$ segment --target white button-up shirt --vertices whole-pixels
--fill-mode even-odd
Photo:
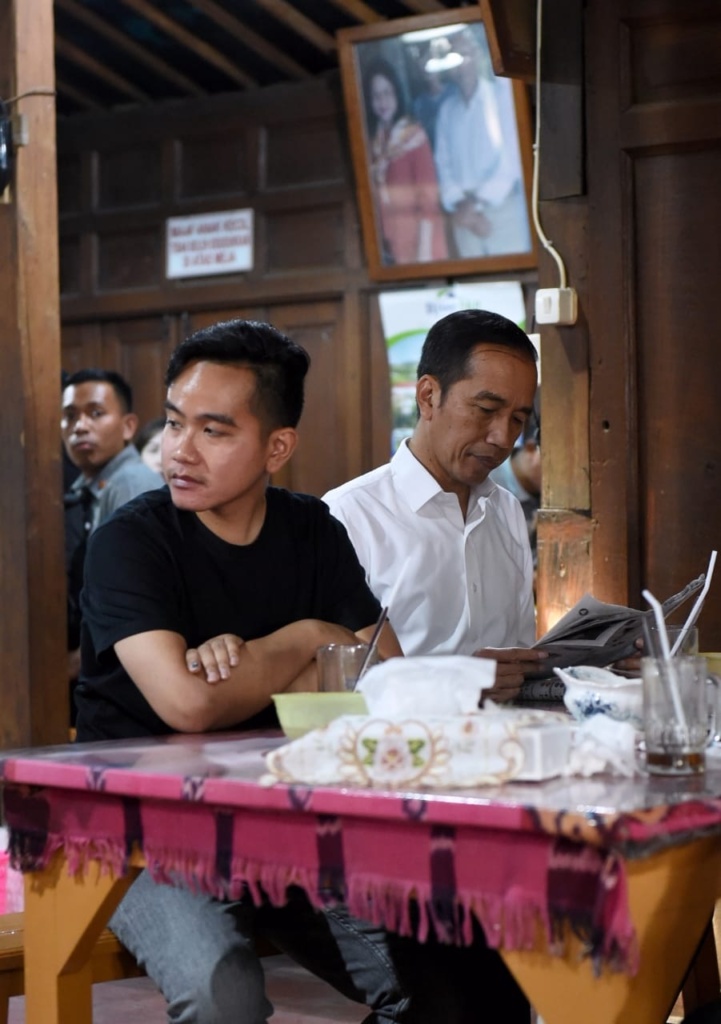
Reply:
[[[452,211],[467,194],[494,207],[501,205],[514,187],[522,181],[522,167],[515,120],[512,81],[496,77],[493,82],[480,82],[471,98],[467,101],[459,91],[452,93],[440,106],[437,120],[435,157],[442,205],[446,211]]]
[[[456,494],[443,491],[435,479],[412,454],[405,441],[388,464],[328,492],[324,497],[333,515],[345,525],[371,588],[382,605],[389,605],[389,617],[405,655],[450,654],[471,654],[484,647],[529,647],[535,640],[532,560],[524,515],[518,500],[489,479],[472,491],[465,522]]]

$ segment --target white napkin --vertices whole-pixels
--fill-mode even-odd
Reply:
[[[405,717],[448,716],[473,713],[478,710],[482,690],[492,687],[495,681],[496,660],[456,655],[434,655],[390,659],[368,670],[358,685],[358,690],[364,694],[370,715],[390,718]]]
[[[605,772],[630,777],[640,772],[636,757],[636,731],[631,723],[614,720],[604,715],[596,715],[585,720],[576,727],[568,761],[563,774],[567,776],[581,776],[586,777]]]

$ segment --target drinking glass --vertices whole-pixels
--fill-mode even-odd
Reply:
[[[662,658],[664,653],[661,644],[658,627],[653,620],[643,619],[643,630],[646,652],[650,657]],[[691,627],[685,634],[677,654],[697,655],[699,651],[699,640],[697,627]],[[668,638],[669,650],[673,651],[676,640],[683,629],[683,625],[666,625],[665,629]]]
[[[695,774],[705,771],[705,750],[713,741],[716,731],[716,716],[718,681],[715,676],[709,676],[705,659],[696,655],[677,655],[671,659],[648,657],[642,659],[643,718],[647,768],[650,773],[668,775]]]
[[[316,659],[318,668],[319,690],[323,692],[333,692],[352,691],[355,687],[356,682],[369,646],[363,643],[357,644],[330,644],[319,647],[316,653]],[[371,656],[369,667],[378,662],[377,648]]]

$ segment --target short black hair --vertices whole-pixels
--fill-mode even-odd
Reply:
[[[418,379],[427,374],[436,378],[441,386],[441,402],[451,386],[469,376],[469,361],[474,348],[482,343],[508,347],[534,363],[537,361],[537,353],[533,344],[525,333],[516,323],[499,314],[479,309],[467,309],[451,313],[436,322],[430,329],[424,342],[417,371]]]
[[[283,427],[295,427],[299,422],[304,402],[304,380],[310,365],[310,358],[306,350],[268,323],[236,319],[217,323],[194,333],[180,343],[171,355],[164,382],[168,388],[189,364],[196,361],[219,363],[229,363],[247,368],[255,374],[256,388],[253,404],[253,413],[271,430]]]
[[[84,368],[69,374],[63,379],[63,390],[70,386],[90,382],[108,383],[112,386],[125,413],[133,412],[133,399],[132,388],[122,375],[116,371],[98,368]]]

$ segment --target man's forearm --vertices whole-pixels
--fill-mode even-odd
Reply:
[[[306,619],[286,626],[265,637],[241,644],[237,663],[220,682],[209,683],[204,677],[189,671],[185,661],[186,645],[180,634],[164,631],[155,631],[126,638],[115,645],[116,653],[123,666],[158,716],[173,730],[186,733],[202,732],[238,726],[268,705],[273,694],[284,690],[312,663],[317,647],[324,643],[354,641],[354,634],[343,627],[315,620]]]

